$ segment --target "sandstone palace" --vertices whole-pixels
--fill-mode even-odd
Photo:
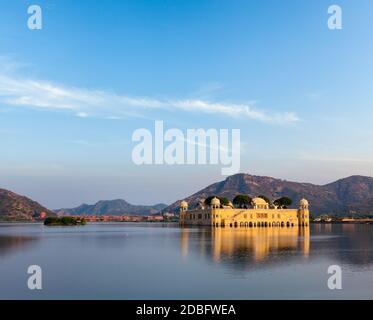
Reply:
[[[217,227],[244,227],[248,228],[259,227],[307,227],[309,224],[309,218],[308,201],[305,199],[300,200],[299,209],[287,209],[275,206],[271,206],[263,199],[259,197],[252,199],[250,208],[234,208],[233,204],[223,205],[217,197],[214,197],[207,206],[202,200],[195,209],[188,210],[188,204],[185,200],[180,202],[180,225],[203,225]]]

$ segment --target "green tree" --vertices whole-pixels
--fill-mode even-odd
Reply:
[[[274,201],[274,205],[275,205],[279,207],[284,208],[284,209],[290,206],[293,202],[290,198],[286,197],[282,197]]]
[[[221,205],[227,206],[228,204],[229,206],[230,200],[228,198],[224,197],[219,197],[219,199],[221,203]]]
[[[205,199],[204,203],[207,205],[210,205],[211,204],[211,200],[215,197],[217,196],[209,196],[209,197]]]
[[[252,201],[251,197],[250,197],[246,195],[237,195],[233,200],[233,204],[238,207],[241,208],[246,208],[250,206]]]
[[[259,195],[258,198],[260,198],[264,200],[269,204],[271,203],[270,199],[264,195]]]
[[[67,216],[63,217],[47,217],[44,221],[44,225],[49,226],[67,226],[84,225],[86,224],[86,220],[84,218],[76,217],[70,217]]]
[[[205,199],[204,203],[207,205],[210,205],[211,204],[211,200],[215,197],[219,199],[220,200],[220,204],[225,206],[229,204],[229,199],[225,197],[221,197],[217,196],[213,195],[215,196],[209,196],[209,197]]]

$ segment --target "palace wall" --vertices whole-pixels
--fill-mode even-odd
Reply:
[[[180,211],[180,224],[185,225],[209,225],[219,227],[280,227],[309,226],[309,214],[308,209],[240,209],[226,208],[210,209],[201,209],[185,211]]]

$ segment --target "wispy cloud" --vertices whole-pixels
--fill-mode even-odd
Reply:
[[[198,111],[206,113],[214,113],[223,114],[234,117],[244,117],[263,122],[270,123],[287,123],[296,122],[300,120],[297,115],[291,112],[277,113],[268,113],[253,108],[252,106],[244,104],[222,103],[218,103],[200,100],[181,100],[177,101],[173,101],[173,105],[177,108],[187,111]]]
[[[12,106],[20,106],[44,109],[66,110],[73,113],[79,117],[101,117],[111,119],[118,119],[132,117],[143,117],[148,110],[178,111],[195,113],[216,114],[224,115],[235,118],[245,118],[271,124],[286,124],[296,122],[300,120],[296,114],[291,112],[273,113],[260,110],[249,104],[239,104],[223,102],[215,102],[199,99],[155,99],[148,97],[133,97],[123,94],[118,94],[104,90],[93,90],[82,88],[72,87],[56,84],[52,82],[26,78],[15,73],[14,66],[4,69],[2,65],[10,65],[9,61],[0,58],[0,95],[0,103]]]

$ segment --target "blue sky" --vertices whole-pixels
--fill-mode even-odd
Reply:
[[[241,172],[315,183],[325,183],[354,174],[373,175],[373,131],[371,123],[373,114],[373,60],[372,27],[373,3],[369,0],[343,1],[278,1],[274,0],[256,1],[193,0],[185,1],[136,0],[114,1],[43,1],[1,0],[0,40],[0,126],[2,155],[0,162],[1,187],[24,194],[52,208],[75,206],[83,202],[91,203],[101,199],[123,198],[133,203],[172,202],[190,194],[211,183],[222,180],[220,166],[135,166],[131,159],[133,131],[139,128],[153,129],[155,120],[164,120],[166,128],[224,128],[241,130]],[[332,31],[327,28],[327,7],[335,3],[343,9],[343,30]],[[27,27],[27,7],[32,4],[39,4],[43,11],[43,29],[31,31]]]

